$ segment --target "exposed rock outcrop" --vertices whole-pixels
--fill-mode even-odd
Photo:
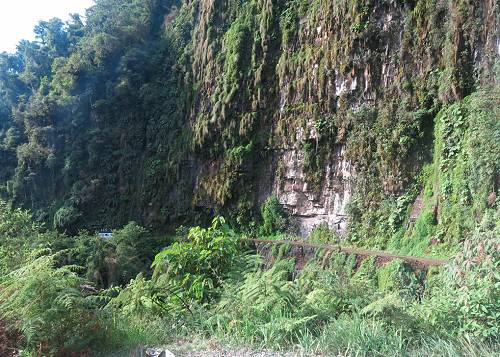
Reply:
[[[291,212],[298,224],[300,233],[306,235],[317,225],[324,223],[339,233],[344,233],[347,225],[345,208],[352,194],[352,179],[354,175],[353,166],[344,158],[344,149],[339,145],[335,150],[332,161],[327,163],[324,172],[324,176],[319,191],[314,189],[309,182],[303,169],[304,155],[300,150],[284,150],[279,154],[280,160],[283,164],[281,176],[276,177],[273,184],[274,190],[281,204]]]

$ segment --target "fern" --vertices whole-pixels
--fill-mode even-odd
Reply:
[[[87,282],[76,274],[74,266],[57,267],[58,254],[49,254],[45,251],[36,250],[28,258],[26,264],[3,277],[0,286],[0,312],[13,328],[20,330],[24,336],[28,346],[50,346],[50,350],[58,350],[63,348],[77,350],[84,345],[93,344],[97,345],[104,335],[104,331],[99,313],[92,301],[82,288]]]

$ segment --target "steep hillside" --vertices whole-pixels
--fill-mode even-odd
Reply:
[[[495,1],[359,0],[184,0],[100,0],[88,12],[85,24],[77,17],[65,25],[58,20],[39,23],[36,42],[20,42],[17,53],[0,55],[0,183],[2,196],[17,205],[33,209],[37,217],[71,233],[83,228],[118,227],[132,219],[156,230],[204,220],[221,211],[242,228],[251,225],[265,199],[274,193],[295,218],[301,234],[324,222],[360,245],[419,252],[449,247],[477,224],[488,210],[497,208],[500,128],[499,115],[498,65],[500,53],[499,6]]]

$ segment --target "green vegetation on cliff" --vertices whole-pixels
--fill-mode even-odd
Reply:
[[[122,226],[132,219],[156,231],[184,223],[207,222],[214,213],[221,212],[243,227],[258,219],[259,204],[270,192],[273,179],[279,182],[285,165],[279,151],[287,148],[304,152],[303,169],[312,191],[320,191],[328,165],[339,159],[333,154],[339,145],[345,148],[345,159],[355,165],[356,206],[350,220],[371,230],[375,226],[369,212],[391,207],[399,196],[398,210],[403,211],[419,191],[425,165],[432,162],[434,127],[445,108],[484,86],[496,86],[498,69],[495,36],[499,18],[498,4],[475,6],[473,1],[440,2],[432,1],[368,1],[286,0],[248,1],[100,0],[87,12],[85,23],[76,15],[66,24],[57,19],[42,22],[35,28],[36,40],[20,42],[16,53],[0,55],[0,194],[15,205],[33,210],[37,219],[66,232]],[[497,94],[492,94],[490,106],[497,102]],[[477,140],[490,141],[498,137],[481,137]],[[400,227],[400,216],[392,222]]]

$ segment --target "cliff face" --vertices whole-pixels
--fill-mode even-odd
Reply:
[[[272,185],[258,181],[259,201],[272,191],[297,219],[303,234],[322,221],[343,233],[346,227],[346,206],[353,194],[363,200],[365,210],[382,196],[402,196],[413,183],[423,164],[431,161],[434,119],[441,108],[468,95],[479,86],[496,81],[493,68],[498,58],[498,7],[491,1],[474,2],[416,1],[248,1],[203,1],[198,3],[193,40],[193,81],[200,93],[190,120],[199,149],[210,151],[218,160],[209,172],[202,170],[197,192],[219,204],[226,204],[226,199],[256,201],[252,196],[255,177],[272,176]],[[264,170],[256,173],[238,172],[228,154],[235,146],[253,144],[252,148],[242,153],[240,160],[250,162],[265,160]],[[248,188],[249,193],[241,192],[240,184]],[[221,179],[225,182],[221,191]]]
[[[17,144],[5,145],[2,157],[10,166],[1,175],[5,195],[16,203],[41,211],[40,216],[64,227],[94,227],[118,225],[132,219],[159,230],[170,224],[196,220],[220,212],[244,226],[255,218],[264,199],[273,193],[296,218],[300,231],[305,234],[322,221],[342,234],[351,226],[368,237],[370,230],[388,231],[382,222],[391,221],[391,229],[405,225],[404,212],[424,189],[428,176],[423,167],[435,162],[437,146],[436,125],[442,111],[483,87],[498,88],[498,64],[500,53],[499,8],[495,1],[387,0],[227,0],[143,1],[127,2],[127,15],[106,0],[99,0],[91,12],[80,42],[59,56],[47,77],[49,81],[22,100],[10,113],[17,118],[12,126],[25,133]],[[496,173],[488,175],[485,191],[498,190]],[[437,188],[433,200],[441,196]]]
[[[354,186],[352,182],[355,177],[354,167],[345,157],[345,148],[338,144],[330,154],[329,158],[324,164],[321,174],[321,186],[319,190],[314,189],[303,169],[305,157],[303,152],[299,149],[289,149],[277,154],[278,159],[281,164],[282,175],[275,177],[273,185],[273,192],[278,198],[280,202],[295,218],[298,224],[299,232],[304,235],[308,234],[315,226],[325,223],[332,229],[341,234],[346,233],[347,223],[346,207],[353,193]]]

